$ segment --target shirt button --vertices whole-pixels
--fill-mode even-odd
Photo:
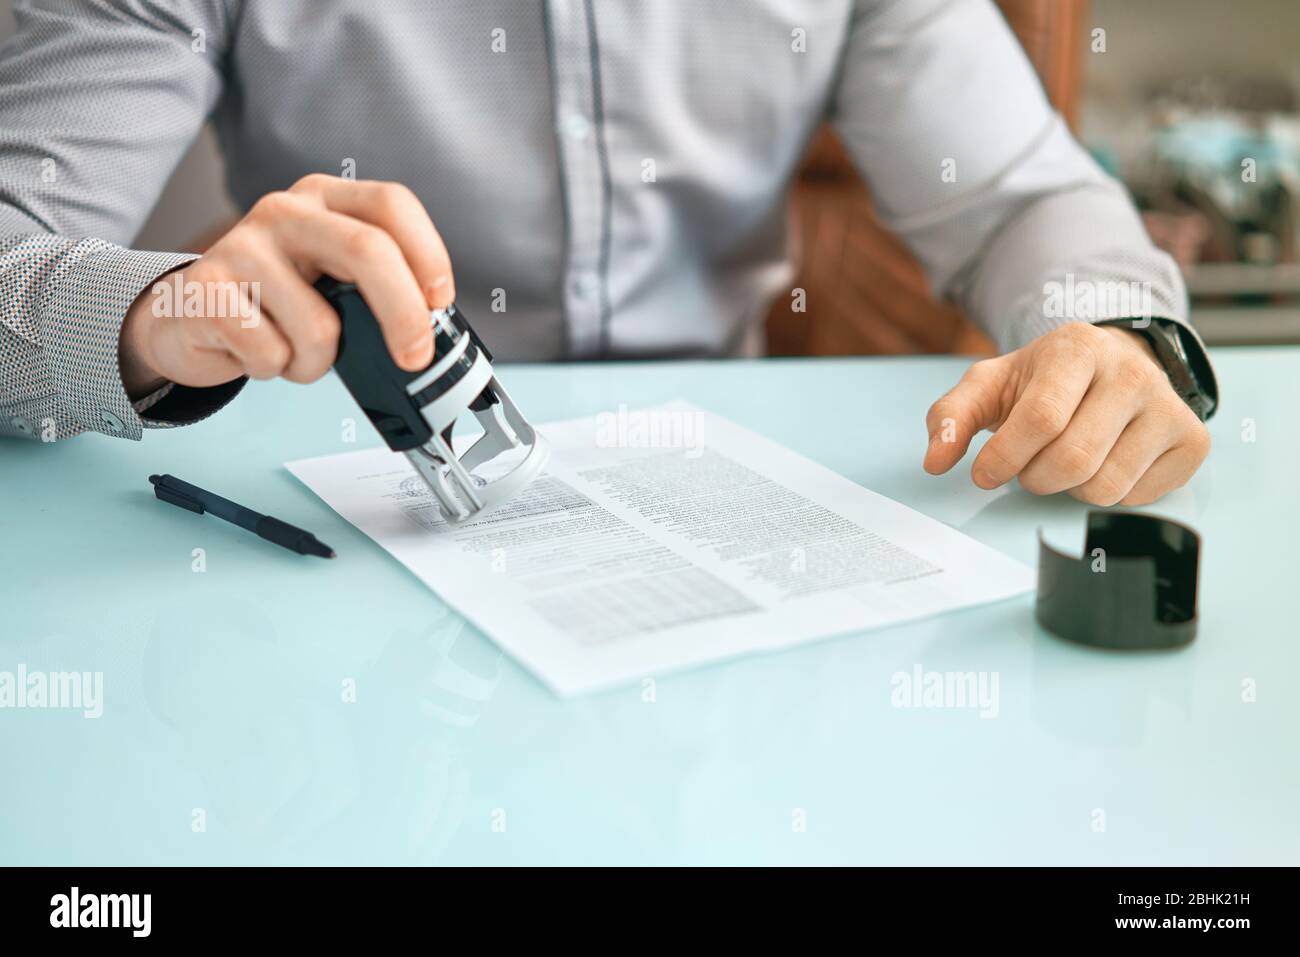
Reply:
[[[120,432],[124,431],[125,427],[121,419],[113,413],[107,410],[101,410],[100,415],[101,420],[112,432]]]
[[[566,136],[575,141],[584,140],[590,133],[591,125],[588,119],[580,113],[572,113],[565,117],[562,126],[562,130]]]
[[[578,297],[584,299],[593,297],[599,289],[599,281],[596,275],[590,272],[583,272],[575,275],[571,283],[574,294]]]
[[[15,416],[10,419],[10,426],[23,435],[32,435],[32,427],[23,417]]]

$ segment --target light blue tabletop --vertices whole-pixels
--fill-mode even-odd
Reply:
[[[0,443],[0,672],[103,672],[102,717],[34,707],[0,709],[0,863],[88,864],[381,863],[940,863],[1157,864],[1298,863],[1300,601],[1300,349],[1219,351],[1216,357],[1223,393],[1210,460],[1190,485],[1151,509],[1187,522],[1203,534],[1200,636],[1188,649],[1161,653],[1112,653],[1064,644],[1033,623],[1032,597],[660,678],[649,702],[642,685],[562,702],[455,615],[407,571],[290,476],[282,462],[380,444],[333,376],[311,387],[255,382],[224,412],[195,428],[150,432],[139,445],[94,435],[55,445]],[[1031,565],[1040,525],[1054,543],[1081,551],[1085,507],[1068,498],[975,489],[964,466],[939,479],[921,472],[926,406],[960,376],[963,360],[908,358],[503,368],[501,375],[534,422],[684,398],[763,433],[871,488],[927,513]],[[334,562],[295,556],[209,516],[199,517],[154,500],[146,476],[166,471],[313,531],[340,552]],[[895,674],[972,671],[998,677],[997,716],[970,709],[894,707]],[[345,442],[344,419],[358,419],[355,443]]]

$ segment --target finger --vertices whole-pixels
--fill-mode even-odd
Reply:
[[[300,184],[302,188],[316,192],[331,210],[372,224],[385,230],[397,243],[419,285],[429,308],[446,308],[455,298],[454,281],[450,259],[443,240],[418,197],[405,185],[391,182],[346,180],[338,177],[320,175],[305,178]]]
[[[1001,358],[977,362],[970,366],[957,385],[934,403],[927,412],[926,423],[929,440],[923,466],[931,474],[944,474],[964,456],[974,436],[984,429],[996,427],[1002,416],[1000,397],[1004,390],[1007,371],[1006,365]]]
[[[277,201],[292,206],[292,214],[275,216],[270,225],[283,247],[295,261],[307,260],[320,270],[340,280],[355,282],[381,327],[386,345],[397,364],[410,372],[426,367],[433,357],[433,337],[427,302],[395,240],[380,228],[318,206],[307,199],[295,204],[295,197],[281,193],[289,199]]]
[[[151,353],[157,368],[164,371],[171,380],[181,385],[202,388],[223,384],[244,375],[244,365],[211,335],[210,324],[193,318],[174,318],[158,324],[157,334],[151,343]]]
[[[1166,451],[1156,459],[1120,502],[1124,505],[1135,506],[1150,504],[1166,494],[1185,485],[1207,456],[1210,446],[1209,433],[1202,428],[1199,434],[1191,440]]]
[[[1014,403],[1005,421],[980,451],[972,466],[972,478],[976,485],[988,489],[996,488],[1017,475],[1046,446],[1064,431],[1093,380],[1096,362],[1087,351],[1079,350],[1063,361],[1052,361],[1034,369],[1026,387]]]
[[[1176,435],[1165,418],[1147,413],[1139,416],[1126,427],[1095,474],[1085,482],[1069,491],[1071,496],[1081,501],[1100,506],[1115,505],[1125,498],[1157,459],[1176,443]]]
[[[193,372],[183,381],[176,379],[177,384],[201,388],[225,384],[246,374],[244,364],[226,349],[203,349],[204,360],[201,364],[187,360],[185,368]]]
[[[292,263],[274,251],[258,260],[255,272],[258,277],[262,309],[275,317],[274,322],[289,344],[292,355],[282,374],[285,379],[302,383],[315,381],[327,372],[336,358],[341,326],[337,313],[323,297],[303,279]]]
[[[1120,436],[1139,411],[1141,398],[1133,392],[1106,387],[1106,380],[1102,377],[1088,390],[1064,431],[1031,459],[1019,474],[1019,482],[1026,490],[1039,495],[1054,494],[1080,485],[1096,474]]]
[[[275,378],[282,374],[292,358],[292,349],[265,307],[255,312],[251,298],[241,289],[241,309],[239,315],[202,320],[209,331],[208,347],[212,350],[223,350],[234,356],[242,368],[242,372],[255,379],[265,380]],[[255,323],[248,319],[256,315]]]

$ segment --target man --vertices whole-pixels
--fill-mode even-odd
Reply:
[[[54,439],[89,429],[139,439],[142,427],[188,424],[216,411],[251,377],[310,382],[328,371],[337,348],[338,320],[310,284],[322,273],[357,282],[378,318],[396,362],[410,370],[428,364],[432,348],[427,311],[458,299],[500,358],[533,360],[740,354],[759,350],[759,318],[790,277],[784,246],[784,191],[812,133],[824,117],[834,121],[871,186],[881,214],[918,254],[937,289],[959,301],[1007,353],[976,365],[928,413],[927,471],[951,469],[980,429],[997,429],[972,464],[973,481],[989,489],[1015,478],[1035,494],[1066,492],[1095,504],[1145,503],[1186,482],[1206,455],[1215,384],[1199,342],[1185,324],[1185,293],[1174,263],[1151,245],[1122,189],[1098,170],[1051,111],[1016,40],[989,0],[766,0],[762,3],[611,0],[274,0],[22,0],[0,74],[0,432]],[[199,258],[126,249],[177,161],[211,113],[226,152],[231,192],[248,214]],[[186,310],[169,290],[256,289],[257,322],[202,306]],[[1094,295],[1090,311],[1049,308],[1050,290],[1114,287],[1141,289],[1149,310]]]

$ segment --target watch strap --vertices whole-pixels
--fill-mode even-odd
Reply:
[[[1150,345],[1175,391],[1203,422],[1212,416],[1218,405],[1218,387],[1208,356],[1202,343],[1189,327],[1178,321],[1161,317],[1139,319],[1129,318],[1102,320],[1096,325],[1112,325],[1127,328],[1143,337]]]

